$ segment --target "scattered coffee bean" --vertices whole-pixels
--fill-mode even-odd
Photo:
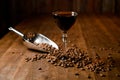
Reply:
[[[41,60],[42,57],[43,56],[39,55],[38,60]]]
[[[107,71],[111,71],[111,68],[107,67]]]
[[[24,59],[27,61],[25,62],[28,62],[32,59],[28,57]]]
[[[105,75],[101,73],[100,74],[99,73],[100,77],[105,77]]]
[[[42,68],[37,69],[40,70],[42,70]]]
[[[104,48],[100,48],[99,47],[100,51],[104,51],[106,49]]]
[[[89,79],[91,79],[91,76],[89,75],[86,77]]]
[[[32,62],[37,61],[37,57],[33,57],[35,58],[32,58]]]
[[[57,63],[55,63],[54,66],[57,66]]]
[[[96,52],[95,59],[100,59],[100,57]]]
[[[117,53],[120,53],[120,51],[119,49]]]
[[[64,67],[64,64],[62,62],[61,67]]]
[[[116,74],[117,77],[120,77],[120,74]]]
[[[15,52],[12,52],[12,54],[15,54]]]
[[[83,68],[79,68],[83,71],[86,69]]]
[[[113,50],[115,48],[110,47],[109,50]]]
[[[80,74],[79,73],[75,73],[75,76],[79,76]]]
[[[93,46],[91,47],[94,49],[97,47]]]

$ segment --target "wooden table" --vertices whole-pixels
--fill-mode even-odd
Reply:
[[[111,70],[113,71],[102,72],[102,73],[107,76],[103,77],[100,77],[100,75],[93,72],[87,71],[83,71],[79,69],[72,67],[74,68],[64,68],[59,66],[55,66],[49,63],[44,59],[39,60],[34,62],[26,62],[25,59],[27,57],[32,57],[36,55],[37,54],[42,54],[39,52],[32,51],[28,49],[23,45],[21,37],[12,32],[10,32],[3,37],[0,41],[0,80],[89,80],[87,75],[91,76],[90,80],[120,80],[120,77],[119,77],[115,75],[120,74],[120,18],[113,16],[105,17],[107,16],[79,16],[76,21],[76,22],[73,27],[69,30],[68,34],[69,38],[69,44],[75,44],[80,48],[88,52],[91,57],[94,58],[95,54],[96,53],[97,53],[103,58],[108,57],[106,56],[110,53],[114,59],[116,63],[115,62],[115,67]],[[15,28],[24,33],[31,32],[38,32],[43,34],[48,37],[54,41],[58,44],[61,44],[61,33],[60,29],[58,29],[52,17],[48,16],[39,16],[41,17],[36,17],[32,18],[22,21],[19,25],[15,26]],[[78,77],[74,74],[79,73]],[[41,68],[41,70],[38,69]],[[103,49],[105,50],[100,50]]]

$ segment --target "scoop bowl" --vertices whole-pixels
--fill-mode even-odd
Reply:
[[[26,46],[30,49],[41,51],[45,52],[49,52],[47,51],[46,51],[41,47],[43,46],[36,46],[39,44],[45,43],[52,46],[54,48],[59,49],[57,44],[50,39],[43,35],[38,33],[34,34],[35,35],[30,38],[26,37],[26,35],[25,35],[19,31],[11,27],[8,28],[8,29],[14,32],[23,38],[24,42],[23,42],[25,46]]]

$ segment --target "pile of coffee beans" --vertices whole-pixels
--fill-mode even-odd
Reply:
[[[96,58],[92,61],[92,63],[86,66],[87,69],[96,73],[99,73],[100,71],[104,72],[108,71],[112,71],[111,70],[115,65],[114,64],[115,62],[113,58],[109,55],[108,56],[106,59],[102,59],[98,54],[96,54]]]
[[[32,61],[32,62],[43,59],[46,59],[46,61],[56,66],[60,66],[66,68],[70,67],[74,67],[78,68],[82,70],[87,70],[97,73],[102,72],[111,71],[111,70],[114,66],[115,61],[114,60],[112,56],[110,55],[112,54],[107,55],[109,56],[105,58],[107,59],[102,59],[96,52],[95,57],[94,59],[90,57],[89,57],[88,53],[82,50],[75,45],[68,48],[67,49],[65,52],[62,48],[59,48],[59,50],[54,48],[51,46],[45,43],[42,43],[42,44],[44,47],[44,49],[49,51],[46,55],[45,53],[43,54],[38,54],[31,58],[29,57],[25,58],[26,62]]]
[[[46,58],[49,63],[50,61],[50,63],[55,65],[56,66],[61,66],[66,68],[67,67],[73,67],[82,68],[87,65],[91,63],[92,63],[92,59],[88,56],[88,54],[77,47],[75,46],[68,48],[65,52],[64,50],[60,48],[59,50],[55,49],[51,51],[50,52],[47,56]]]
[[[24,37],[25,39],[31,42],[32,42],[37,34],[32,32],[30,32],[24,35]]]
[[[40,44],[36,44],[36,45],[38,49],[37,50],[41,49],[42,50],[46,52],[50,52],[54,50],[55,48],[51,46],[53,45],[49,45],[46,43],[42,43]]]

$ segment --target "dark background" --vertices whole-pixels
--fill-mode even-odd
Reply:
[[[52,11],[61,10],[70,10],[74,11],[73,10],[78,12],[78,13],[82,15],[82,14],[91,15],[91,14],[104,15],[120,16],[120,0],[0,0],[0,39],[6,32],[7,34],[8,30],[7,28],[10,26],[14,26],[18,24],[23,20],[33,16],[37,16],[45,14],[51,14]]]

